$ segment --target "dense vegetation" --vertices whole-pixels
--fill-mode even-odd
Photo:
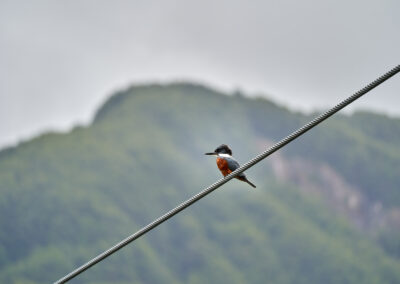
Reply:
[[[189,84],[135,86],[112,96],[97,113],[92,124],[86,127],[77,127],[68,134],[50,133],[0,152],[0,283],[51,283],[221,177],[212,158],[202,155],[222,143],[230,144],[238,160],[244,162],[260,151],[260,141],[280,139],[309,119],[306,115],[292,112],[264,99],[250,99],[240,95],[228,96],[201,86]],[[394,232],[375,242],[353,228],[344,217],[332,212],[317,198],[301,194],[296,186],[277,181],[268,163],[263,162],[247,172],[248,176],[257,186],[256,190],[236,180],[231,182],[150,233],[75,279],[72,283],[363,283],[400,283],[399,235]],[[348,116],[337,116],[283,150],[286,156],[300,156],[315,162],[324,161],[351,183],[362,189],[368,198],[381,202],[387,208],[400,206],[400,149],[400,120],[364,112]],[[398,253],[387,253],[397,247]]]

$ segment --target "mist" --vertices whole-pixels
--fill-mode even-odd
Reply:
[[[194,81],[230,92],[239,89],[249,96],[264,96],[294,109],[305,111],[327,108],[353,93],[399,63],[400,38],[398,34],[400,5],[398,1],[234,1],[94,1],[0,1],[0,147],[13,144],[49,129],[68,130],[72,125],[89,123],[95,111],[112,92],[132,84],[147,82]],[[400,116],[400,79],[396,76],[358,102],[351,109],[368,109],[396,116]]]

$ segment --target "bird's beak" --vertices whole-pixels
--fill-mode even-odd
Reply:
[[[217,153],[213,152],[207,152],[209,153],[205,153],[205,155],[217,155]]]

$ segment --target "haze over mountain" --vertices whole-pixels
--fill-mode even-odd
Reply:
[[[309,111],[330,107],[384,73],[399,63],[400,38],[398,34],[400,23],[400,1],[392,0],[371,1],[357,0],[317,1],[311,0],[267,1],[221,0],[217,1],[163,0],[113,0],[58,1],[50,0],[23,1],[1,0],[0,8],[0,149],[48,130],[69,130],[75,123],[89,123],[94,112],[109,94],[134,82],[167,82],[184,79],[208,84],[226,92],[241,88],[249,95],[266,94],[274,100],[295,109]],[[370,109],[400,116],[400,77],[397,76],[381,86],[365,99],[359,101],[348,109]]]
[[[76,127],[68,133],[48,133],[0,152],[0,283],[48,283],[56,280],[221,177],[213,159],[203,155],[223,142],[229,144],[239,162],[243,163],[315,116],[291,111],[263,98],[249,98],[238,92],[230,96],[200,85],[186,83],[135,85],[116,93],[101,106],[90,125]],[[368,112],[358,112],[352,115],[337,115],[247,172],[248,177],[258,186],[256,190],[235,179],[153,231],[83,274],[70,283],[355,283],[400,283],[400,273],[400,120]]]

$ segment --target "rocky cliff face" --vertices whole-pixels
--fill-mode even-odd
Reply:
[[[291,183],[298,186],[304,194],[320,199],[331,209],[345,217],[357,228],[363,232],[368,233],[371,237],[375,237],[382,230],[400,230],[400,207],[391,207],[387,208],[379,201],[370,199],[355,185],[350,184],[346,179],[327,163],[311,161],[303,157],[288,157],[280,152],[276,152],[269,158],[269,162],[277,179],[283,182]],[[265,145],[273,146],[273,142],[266,139],[260,139],[258,142],[260,152],[265,149]]]

